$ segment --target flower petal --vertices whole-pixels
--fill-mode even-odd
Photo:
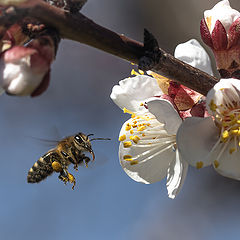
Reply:
[[[192,39],[184,43],[177,45],[176,50],[175,48],[174,56],[180,60],[207,73],[211,75],[213,75],[212,71],[211,66],[210,58],[205,50],[196,39]]]
[[[170,198],[174,199],[181,189],[182,187],[187,174],[188,167],[188,163],[179,155],[178,148],[176,151],[176,157],[175,161],[172,161],[169,167],[167,176],[167,180],[166,187],[167,185],[168,194],[169,198]]]
[[[151,117],[151,119],[146,121],[147,125],[142,125],[147,127],[141,131],[137,130],[137,127],[133,128],[135,120],[131,118],[123,125],[120,132],[120,136],[119,140],[121,141],[119,148],[119,155],[120,163],[127,175],[137,182],[141,182],[147,184],[156,182],[162,180],[167,174],[167,170],[170,164],[175,158],[174,145],[175,147],[175,136],[170,136],[166,131],[163,124],[159,123],[153,115],[149,114],[141,117]],[[129,126],[132,126],[131,131]],[[141,118],[143,123],[144,119]]]
[[[115,85],[112,90],[112,92],[110,96],[114,103],[118,105],[119,107],[123,109],[124,107],[131,111],[136,112],[142,112],[146,111],[146,109],[139,105],[143,102],[148,98],[154,96],[158,96],[162,94],[162,92],[158,85],[157,81],[153,78],[148,76],[142,75],[138,76],[124,79],[119,82],[119,85]]]
[[[226,31],[224,27],[220,21],[218,19],[215,24],[215,26],[212,32],[212,38],[213,46],[214,50],[220,51],[221,50],[226,50],[228,44],[228,40]]]
[[[44,75],[45,75],[45,72],[36,74],[32,70],[25,59],[22,59],[20,63],[18,64],[7,63],[4,70],[3,75],[3,82],[2,84],[7,93],[14,95],[23,96],[29,95],[38,87],[42,80]]]
[[[238,89],[240,89],[240,81],[237,79],[230,78],[228,79],[222,79],[211,89],[207,95],[207,107],[210,114],[211,111],[214,116],[216,108],[216,107],[220,107],[224,105],[229,106],[234,103],[237,103],[237,105],[240,105],[240,93]]]
[[[219,2],[210,10],[206,10],[204,13],[204,17],[210,30],[211,34],[215,26],[216,21],[219,20],[223,25],[227,33],[231,25],[240,15],[240,13],[236,10],[231,8],[231,7],[228,0],[224,0]]]
[[[206,23],[205,19],[204,18],[201,20],[200,27],[200,31],[201,37],[204,43],[210,47],[213,48],[212,37],[211,39],[211,34]]]
[[[240,180],[240,166],[239,151],[237,151],[237,150],[231,153],[231,149],[237,148],[235,143],[234,141],[230,141],[228,145],[219,158],[217,158],[217,153],[218,155],[221,151],[223,147],[222,144],[219,144],[217,148],[215,149],[214,154],[213,152],[211,156],[213,159],[218,159],[216,165],[216,161],[214,165],[216,171],[220,174],[226,177],[232,178],[238,180]]]
[[[156,117],[159,122],[165,124],[165,128],[168,134],[173,135],[175,135],[176,134],[179,127],[182,122],[182,120],[180,117],[178,113],[170,102],[171,101],[165,100],[167,99],[162,99],[154,97],[155,98],[151,98],[146,101],[149,112],[150,112]]]
[[[200,168],[204,166],[210,165],[214,160],[209,157],[209,155],[213,147],[218,140],[219,136],[218,129],[215,125],[211,117],[206,118],[192,117],[186,119],[181,125],[178,130],[176,140],[177,138],[177,144],[179,152],[184,159],[190,164],[195,167]]]

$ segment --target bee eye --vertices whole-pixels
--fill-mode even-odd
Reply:
[[[77,135],[73,138],[79,143],[83,143],[83,139],[78,135]]]

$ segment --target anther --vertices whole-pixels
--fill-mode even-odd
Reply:
[[[199,169],[203,167],[203,163],[204,162],[200,161],[196,163],[196,168]]]
[[[132,145],[131,141],[127,141],[123,143],[125,149],[126,148],[133,146]]]
[[[214,164],[215,168],[218,168],[219,164],[220,165],[218,161],[216,160],[214,160]]]
[[[119,141],[123,141],[126,140],[126,135],[125,134],[119,137]]]

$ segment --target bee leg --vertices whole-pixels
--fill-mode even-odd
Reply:
[[[74,165],[74,168],[77,172],[78,170],[78,164],[76,162]]]
[[[63,181],[65,185],[68,181],[68,175],[66,171],[67,170],[62,170],[59,175],[58,178],[62,181]]]
[[[88,168],[88,163],[91,161],[89,157],[84,156],[83,160],[85,164],[86,168]]]
[[[62,151],[61,152],[65,159],[66,159],[72,163],[73,165],[74,163],[74,168],[77,172],[78,170],[78,166],[76,162],[75,162],[71,156],[68,155],[70,154],[65,153],[67,152]],[[73,153],[72,149],[71,152]]]
[[[72,189],[73,191],[76,184],[76,181],[74,176],[70,173],[68,171],[68,181],[73,184]]]
[[[68,169],[64,169],[60,174],[58,178],[62,181],[65,183],[63,184],[67,184],[67,182],[73,183],[72,189],[74,190],[75,184],[76,186],[76,181],[74,176],[70,173],[66,170]]]

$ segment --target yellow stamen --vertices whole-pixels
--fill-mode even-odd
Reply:
[[[237,136],[238,134],[238,130],[236,129],[232,130],[230,130],[230,134],[233,135]]]
[[[119,137],[119,141],[123,141],[126,140],[126,134],[123,135]]]
[[[212,17],[213,16],[209,16],[207,17],[206,18],[206,23],[209,30],[211,29]]]
[[[232,148],[230,149],[229,150],[230,155],[231,154],[235,151],[236,151],[236,148]]]
[[[196,168],[199,169],[203,167],[203,163],[204,162],[200,161],[196,163]]]
[[[231,120],[235,119],[235,115],[233,114],[232,114],[229,116]]]
[[[131,126],[128,122],[125,128],[126,131],[129,131],[131,128]]]
[[[133,146],[132,145],[131,141],[127,141],[123,143],[125,149],[126,148]]]
[[[129,159],[133,158],[132,157],[131,155],[124,155],[123,158],[124,160]]]
[[[139,163],[139,161],[137,160],[132,160],[131,162],[130,160],[130,165],[135,165]]]
[[[209,106],[211,110],[211,111],[215,112],[217,108],[217,106],[214,102],[212,99],[209,105]]]
[[[214,164],[215,168],[218,168],[219,164],[220,163],[216,160],[215,159]]]
[[[137,144],[140,139],[140,137],[136,135],[137,136],[132,137],[133,142],[136,144]]]
[[[133,69],[131,71],[131,75],[136,75],[137,76],[141,74],[138,73]]]
[[[224,132],[223,130],[222,136],[221,140],[222,138],[222,141],[226,141],[229,137],[229,133],[226,129]]]
[[[123,110],[124,113],[133,114],[133,112],[124,107]]]
[[[146,126],[142,126],[138,127],[137,131],[142,131],[146,129]]]
[[[133,134],[134,131],[132,130],[130,130],[130,134]]]

